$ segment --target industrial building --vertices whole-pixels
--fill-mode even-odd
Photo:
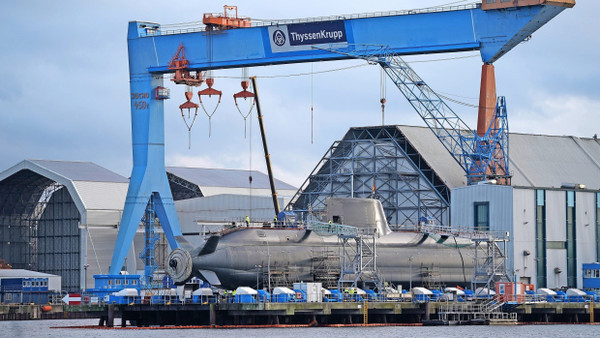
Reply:
[[[167,173],[183,234],[193,245],[200,245],[203,240],[202,234],[208,232],[222,229],[223,225],[236,223],[241,224],[247,215],[252,223],[271,222],[275,216],[268,176],[258,171],[253,171],[233,169],[219,169],[167,167]],[[274,179],[277,189],[279,205],[285,206],[298,189],[280,180]],[[251,184],[249,179],[250,175],[252,179]]]
[[[25,160],[0,173],[0,258],[16,269],[28,269],[62,276],[62,290],[77,291],[94,285],[93,275],[106,273],[110,264],[127,191],[128,179],[96,164],[88,162],[33,160]],[[266,175],[257,171],[187,168],[171,167],[167,172],[184,232],[188,234],[192,243],[199,240],[203,222],[212,224],[219,219],[221,224],[236,220],[240,221],[250,214],[253,221],[273,220],[273,207]],[[144,230],[142,226],[137,232],[125,265],[127,271],[134,274],[144,270],[144,264],[137,256],[144,245]],[[280,180],[275,182],[281,189],[281,204],[288,200],[296,189]],[[164,235],[160,234],[157,249],[158,262],[163,262],[167,253],[167,245]],[[251,190],[248,181],[249,174],[253,177]]]
[[[582,265],[599,260],[600,208],[600,142],[594,138],[521,134],[510,134],[512,186],[485,184],[468,186],[463,171],[428,128],[405,126],[352,128],[330,148],[289,204],[301,214],[318,213],[324,209],[326,197],[375,197],[382,202],[389,223],[395,230],[410,230],[424,218],[437,224],[458,226],[509,233],[509,269],[523,283],[552,288],[565,286],[582,287]],[[26,160],[0,173],[0,195],[3,202],[0,207],[1,257],[15,268],[25,268],[62,276],[63,289],[70,291],[93,285],[92,275],[106,273],[112,253],[127,189],[128,179],[95,164],[87,162]],[[184,234],[194,244],[200,243],[203,233],[212,230],[210,226],[242,221],[248,214],[257,222],[269,221],[274,217],[267,176],[257,171],[168,167],[167,174]],[[137,273],[143,270],[143,262],[136,256],[143,246],[143,229],[139,228],[126,265],[128,272]],[[276,181],[282,207],[297,190],[283,182]],[[164,259],[167,249],[166,241],[162,235],[156,253]],[[252,190],[248,182],[248,175],[253,175]]]
[[[47,304],[50,299],[49,294],[55,292],[60,294],[61,290],[61,277],[56,275],[49,274],[21,269],[0,269],[0,304],[21,303]]]
[[[582,263],[591,263],[600,259],[600,141],[596,138],[582,138],[571,136],[555,136],[512,133],[509,138],[511,186],[492,185],[490,181],[468,186],[464,171],[428,128],[404,126],[351,128],[342,140],[335,142],[308,178],[292,201],[292,206],[304,213],[319,213],[324,207],[326,197],[373,197],[381,199],[389,223],[399,229],[412,228],[424,218],[431,219],[438,224],[508,233],[510,240],[508,247],[508,272],[516,275],[519,281],[539,287],[582,287]]]

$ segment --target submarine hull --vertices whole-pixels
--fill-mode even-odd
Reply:
[[[268,282],[266,276],[276,277],[290,284],[297,281],[322,281],[323,277],[332,279],[332,275],[322,276],[317,270],[322,271],[324,265],[332,271],[338,270],[338,275],[334,278],[339,278],[339,258],[342,254],[342,244],[337,236],[320,234],[310,230],[298,229],[254,228],[238,228],[234,230],[210,237],[203,247],[191,251],[189,257],[175,251],[170,254],[168,271],[176,282],[183,283],[193,276],[198,277],[213,285],[231,289],[241,286],[251,286],[264,287]],[[470,282],[473,271],[473,244],[470,240],[459,238],[436,238],[426,234],[414,232],[392,232],[376,239],[376,248],[377,269],[380,280],[398,285],[427,285],[431,283],[440,283],[448,285],[465,285]]]

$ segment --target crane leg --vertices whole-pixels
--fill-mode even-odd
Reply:
[[[158,86],[163,86],[162,75],[150,75],[148,76],[136,76],[131,80],[132,118],[133,167],[124,208],[111,263],[109,274],[119,274],[143,216],[145,210],[151,196],[154,196],[155,210],[168,241],[172,250],[180,246],[175,238],[182,235],[164,164],[164,109],[162,100],[154,100],[149,94]]]
[[[484,63],[482,68],[478,114],[477,127],[477,134],[483,137],[490,127],[494,122],[493,119],[497,101],[496,86],[494,66],[492,64]]]

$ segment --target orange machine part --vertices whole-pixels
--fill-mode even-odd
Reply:
[[[483,64],[482,69],[478,115],[477,126],[477,134],[481,136],[485,135],[491,124],[494,116],[497,98],[496,93],[495,77],[494,66],[490,64]]]
[[[179,107],[182,111],[182,115],[183,113],[183,109],[190,109],[190,110],[195,108],[195,109],[199,108],[199,105],[193,102],[191,102],[191,100],[193,97],[193,92],[186,91],[185,94],[186,99],[187,101],[179,106]]]
[[[208,87],[208,88],[205,89],[198,92],[200,102],[202,103],[202,96],[207,96],[212,97],[210,96],[215,95],[219,96],[219,102],[222,95],[222,91],[219,91],[211,87],[214,85],[214,78],[210,78],[206,78],[206,83]]]
[[[249,81],[241,81],[241,85],[243,89],[243,90],[233,95],[234,99],[241,98],[245,98],[243,99],[250,98],[251,98],[255,96],[254,93],[248,91],[247,89],[249,86]]]
[[[218,29],[227,29],[240,28],[251,27],[251,22],[250,18],[242,17],[237,17],[237,6],[230,6],[224,5],[224,14],[216,13],[217,14],[209,13],[205,13],[203,17],[203,23],[207,26],[209,30]],[[236,13],[232,16],[229,16],[227,12]]]
[[[190,86],[200,86],[204,80],[203,80],[200,72],[196,72],[196,75],[191,74],[188,68],[189,64],[189,60],[185,57],[185,49],[183,44],[180,44],[177,51],[171,60],[168,66],[168,69],[175,70],[175,76],[170,80],[177,84],[184,84]]]

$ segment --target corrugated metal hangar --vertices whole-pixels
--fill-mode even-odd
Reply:
[[[0,257],[14,268],[41,271],[62,276],[63,290],[74,291],[93,284],[93,275],[106,273],[111,260],[128,186],[128,179],[90,162],[25,160],[0,173]],[[249,209],[253,210],[252,219],[258,221],[274,219],[267,175],[257,171],[169,167],[167,172],[184,232],[189,235],[192,243],[197,241],[202,228],[198,221],[222,219],[228,221],[243,220]],[[137,233],[130,253],[126,262],[127,270],[131,273],[143,272],[144,265],[137,255],[144,245],[143,227]],[[281,203],[286,202],[297,189],[281,181],[275,181],[280,188]],[[165,261],[168,246],[162,234],[157,246],[158,261]],[[249,174],[253,177],[251,190],[248,181]]]
[[[521,134],[510,134],[510,160],[512,187],[483,184],[467,186],[465,173],[428,128],[405,126],[353,127],[329,149],[299,190],[276,180],[281,204],[297,210],[302,215],[324,212],[326,197],[373,197],[381,200],[389,223],[396,230],[410,230],[424,218],[446,225],[471,227],[475,229],[509,232],[509,269],[520,281],[542,287],[582,286],[582,264],[597,261],[600,257],[600,141],[594,138]],[[106,272],[110,261],[127,189],[128,179],[92,163],[78,162],[26,160],[0,173],[0,257],[16,268],[32,269],[62,276],[64,290],[76,290],[92,283],[92,275]],[[167,173],[184,234],[194,243],[198,243],[207,225],[241,221],[249,214],[254,221],[273,220],[271,195],[266,175],[256,171],[168,167]],[[140,272],[144,266],[135,253],[143,247],[143,229],[139,229],[126,265],[129,272]],[[159,243],[158,256],[167,254],[167,242],[163,238]],[[253,177],[251,190],[248,178]]]

